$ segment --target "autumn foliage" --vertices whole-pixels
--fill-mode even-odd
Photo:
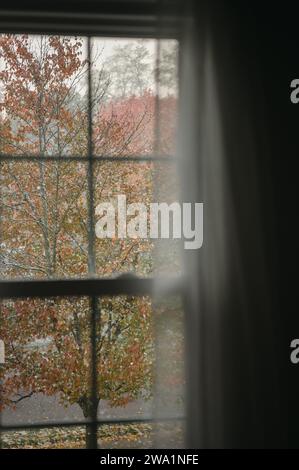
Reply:
[[[0,70],[1,90],[0,113],[0,153],[15,157],[38,156],[34,162],[24,159],[1,161],[1,215],[2,221],[0,266],[6,278],[43,278],[84,276],[88,274],[88,206],[87,163],[83,161],[69,161],[64,158],[69,155],[87,157],[88,141],[87,92],[87,63],[84,52],[84,39],[52,36],[43,37],[0,35],[0,50],[4,65]],[[58,395],[65,404],[78,403],[85,416],[90,416],[90,307],[88,298],[71,298],[7,300],[2,302],[0,336],[5,341],[7,362],[1,373],[1,407],[12,406],[25,396],[38,392],[48,395]],[[114,162],[98,161],[94,166],[94,182],[95,204],[111,199],[118,194],[126,194],[129,202],[142,201],[148,203],[152,200],[154,163],[120,162],[117,157],[127,155],[136,156],[153,154],[157,149],[156,134],[157,98],[153,90],[146,88],[140,94],[112,98],[109,94],[110,79],[108,71],[100,70],[93,86],[92,106],[93,112],[93,154],[116,157]],[[105,399],[115,406],[124,405],[140,395],[149,396],[151,392],[153,353],[153,335],[150,299],[124,296],[99,299],[99,317],[97,321],[97,341],[98,401]],[[152,244],[149,240],[123,240],[97,239],[95,243],[96,269],[98,276],[109,276],[130,271],[143,275],[153,273]],[[176,96],[169,95],[160,99],[159,107],[161,135],[159,145],[159,153],[172,154],[175,131]],[[60,158],[50,161],[45,158],[53,155]]]

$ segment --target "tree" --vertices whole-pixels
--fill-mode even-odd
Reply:
[[[123,99],[134,95],[141,96],[145,91],[150,89],[154,83],[152,74],[150,53],[142,40],[139,41],[116,45],[113,50],[112,54],[105,60],[104,69],[108,71],[108,75],[110,78],[110,85],[108,89],[109,96],[114,99],[118,98]]]
[[[0,48],[5,66],[0,72],[3,91],[1,106],[0,151],[13,156],[38,155],[37,161],[18,160],[2,162],[1,175],[1,205],[2,225],[0,262],[7,277],[51,278],[56,277],[83,276],[88,273],[88,221],[86,163],[64,160],[65,155],[86,156],[87,152],[86,60],[83,53],[83,42],[80,38],[15,36],[1,35]],[[77,403],[86,418],[92,415],[90,380],[90,308],[88,299],[82,298],[30,299],[2,302],[0,336],[5,341],[7,362],[2,374],[1,407],[10,406],[36,392],[48,395],[58,394],[64,404]],[[94,147],[96,154],[114,156],[116,161],[95,163],[94,182],[96,203],[111,198],[116,194],[128,194],[128,202],[150,202],[152,195],[152,181],[153,167],[151,163],[119,162],[117,157],[127,154],[153,153],[154,144],[153,123],[156,99],[149,91],[140,96],[107,101],[108,86],[112,77],[98,72],[92,100],[94,115]],[[151,392],[153,351],[151,305],[148,298],[122,297],[100,298],[100,315],[97,319],[97,339],[98,403],[104,398],[114,406],[124,405],[139,395],[149,396]],[[97,273],[103,276],[110,276],[117,272],[134,271],[144,275],[152,271],[152,243],[147,240],[122,240],[98,239],[95,246]],[[48,161],[45,157],[51,155],[59,156],[58,160]]]

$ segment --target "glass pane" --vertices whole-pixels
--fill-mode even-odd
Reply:
[[[174,216],[171,209],[171,203],[176,202],[179,213],[182,209],[178,204],[178,180],[175,164],[171,162],[113,162],[94,163],[95,197],[95,236],[96,270],[100,276],[110,276],[114,274],[128,272],[134,273],[140,276],[151,276],[155,274],[176,274],[181,271],[180,248],[181,236],[173,233],[173,222]],[[156,210],[158,215],[157,222],[157,230],[155,224],[155,216]]]
[[[184,415],[184,387],[185,383],[184,358],[184,314],[181,297],[177,296],[167,296],[163,299],[157,299],[154,304],[153,308],[155,323],[156,366],[156,389],[157,395],[155,404],[157,413],[159,417],[171,417]]]
[[[154,73],[156,40],[134,39],[117,39],[93,38],[92,47],[93,102],[96,104],[93,108],[93,120],[94,128],[93,132],[94,150],[96,155],[107,155],[115,157],[127,155],[145,155],[153,153],[154,139],[155,105],[155,80]]]
[[[158,217],[159,230],[159,234],[158,238],[154,240],[153,265],[153,274],[156,275],[174,276],[182,273],[182,251],[184,235],[183,205],[179,203],[180,201],[180,178],[178,173],[176,164],[171,161],[158,161],[153,167],[153,201],[159,204],[160,209]]]
[[[153,431],[153,425],[150,423],[140,423],[132,422],[134,423],[122,424],[118,424],[100,425],[98,434],[99,436],[99,445],[100,449],[148,449],[153,447],[154,438]]]
[[[2,424],[30,424],[38,422],[69,421],[79,419],[84,419],[84,397],[90,396],[90,307],[88,298],[69,297],[69,298],[26,299],[18,300],[1,300],[1,313],[0,336],[3,340],[5,345],[5,363],[1,368],[1,398],[0,407]]]
[[[174,144],[176,132],[177,108],[177,52],[178,44],[175,40],[161,41],[161,64],[157,61],[158,41],[153,39],[112,39],[94,38],[92,42],[93,108],[93,120],[94,128],[93,132],[94,150],[96,155],[106,155],[116,157],[127,155],[136,156],[142,156],[153,155],[158,153],[166,155],[174,153]],[[161,72],[160,77],[157,73],[157,66]],[[159,78],[159,87],[157,82]]]
[[[160,40],[158,44],[155,70],[157,82],[156,101],[156,153],[159,155],[174,156],[176,153],[176,143],[178,119],[178,49],[179,45],[176,40]]]
[[[162,298],[157,298],[153,305],[156,356],[155,369],[155,410],[154,415],[156,419],[154,430],[155,442],[154,447],[163,448],[184,448],[185,430],[185,387],[186,383],[185,368],[184,316],[184,312],[181,297],[172,295]]]
[[[99,415],[104,419],[110,418],[119,419],[124,418],[129,419],[148,418],[152,417],[151,403],[153,379],[154,341],[152,310],[151,300],[147,297],[118,296],[114,297],[103,297],[99,300],[101,315],[100,330],[98,334],[99,372],[99,391],[101,399],[99,406]]]
[[[118,162],[95,163],[95,201],[96,223],[95,221],[96,243],[95,248],[97,273],[102,276],[110,276],[116,273],[131,272],[145,276],[152,272],[152,253],[153,245],[146,233],[138,236],[132,228],[131,232],[129,224],[133,216],[125,217],[130,203],[143,203],[147,208],[152,196],[152,163]]]
[[[1,276],[5,278],[38,278],[83,276],[88,272],[87,259],[87,186],[86,167],[84,163],[58,161],[54,162],[48,162],[41,160],[37,162],[18,161],[6,162],[1,162],[1,221],[0,258]]]
[[[0,153],[10,155],[53,155],[57,156],[66,155],[78,155],[83,156],[87,154],[87,82],[86,39],[78,37],[23,35],[15,35],[3,34],[0,38],[0,53],[1,57],[0,70],[1,94],[1,126]]]

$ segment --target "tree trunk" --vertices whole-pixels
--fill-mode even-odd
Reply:
[[[86,448],[89,449],[97,449],[97,425],[95,424],[89,424],[87,425],[86,426],[86,434],[85,432]]]
[[[79,406],[81,407],[84,417],[90,421],[97,417],[97,412],[99,401],[97,401],[94,411],[94,406],[90,398],[84,398],[79,401]],[[97,423],[86,424],[86,448],[91,449],[97,449]]]

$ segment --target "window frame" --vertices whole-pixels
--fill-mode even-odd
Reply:
[[[80,12],[51,12],[45,15],[32,11],[26,13],[24,18],[24,11],[7,11],[2,17],[0,23],[0,34],[4,33],[17,34],[22,33],[52,35],[82,35],[87,39],[88,87],[88,156],[43,156],[44,161],[53,161],[57,160],[83,162],[88,166],[88,187],[89,237],[88,244],[89,274],[86,278],[44,279],[38,279],[26,280],[22,279],[0,280],[0,300],[5,299],[34,298],[78,296],[86,296],[90,299],[91,313],[90,323],[92,356],[91,365],[92,399],[96,400],[97,385],[96,374],[96,320],[100,311],[98,307],[98,297],[106,295],[134,295],[139,296],[148,295],[152,297],[158,294],[162,296],[174,294],[182,296],[184,304],[184,280],[182,276],[174,277],[170,276],[149,278],[145,278],[126,274],[110,278],[97,277],[95,270],[94,239],[95,235],[93,219],[94,215],[93,178],[94,163],[101,161],[115,161],[115,157],[94,155],[92,141],[91,68],[91,38],[107,37],[150,38],[157,40],[164,38],[180,40],[176,23],[176,17],[169,17],[167,26],[161,29],[157,21],[157,12],[150,17],[148,4],[153,3],[145,1],[143,7],[136,10],[136,2],[103,2],[119,6],[119,16],[112,13],[107,6],[95,15],[87,13],[80,24]],[[158,418],[120,419],[98,420],[96,406],[94,412],[91,420],[82,420],[23,423],[15,425],[3,425],[0,418],[0,448],[2,432],[31,429],[36,429],[88,426],[92,437],[89,448],[98,448],[97,432],[100,425],[107,424],[152,423]],[[133,161],[137,163],[145,161],[157,162],[162,161],[175,161],[174,157],[154,155],[133,157],[129,156],[118,157],[117,161]],[[38,161],[40,155],[20,156],[0,155],[0,161]],[[135,17],[132,13],[132,5],[126,18],[123,12],[124,3],[135,4]],[[186,419],[180,416],[157,419],[159,422]],[[56,25],[53,29],[53,19],[56,19]]]

